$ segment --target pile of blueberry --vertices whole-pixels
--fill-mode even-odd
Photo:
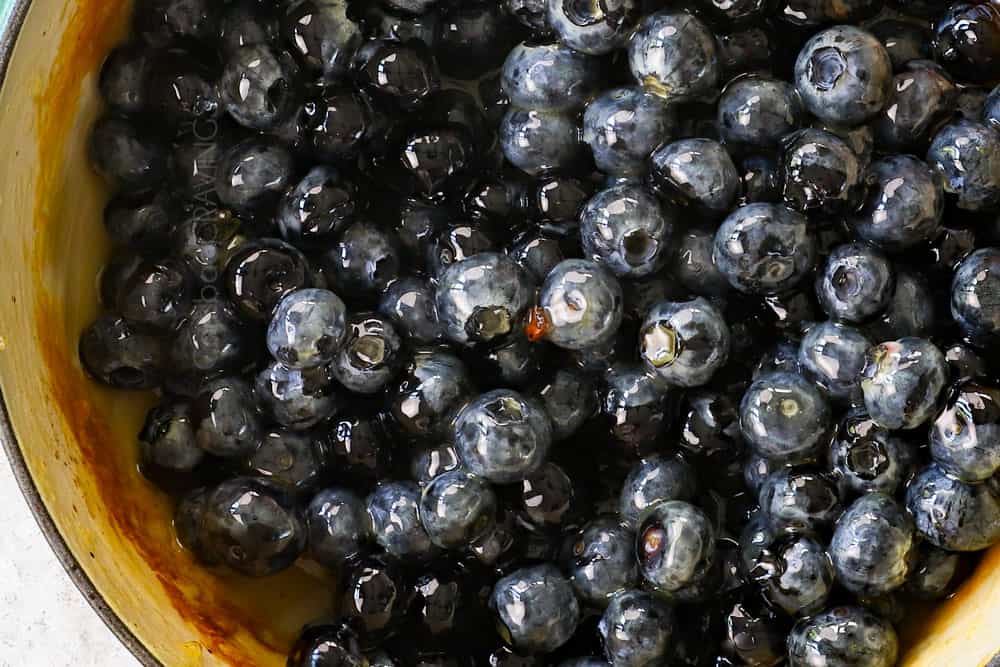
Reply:
[[[1000,8],[990,3],[853,0],[138,0],[131,40],[110,53],[99,80],[108,113],[91,130],[91,162],[118,190],[104,214],[115,251],[99,279],[104,313],[81,334],[80,359],[93,378],[118,389],[159,391],[138,439],[143,473],[175,500],[178,540],[206,565],[264,577],[308,559],[335,572],[335,616],[306,627],[291,653],[289,667],[441,666],[566,667],[747,666],[890,667],[901,653],[897,632],[913,600],[945,599],[975,563],[975,554],[1000,541],[1000,85]]]

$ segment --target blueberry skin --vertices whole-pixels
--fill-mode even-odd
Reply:
[[[245,325],[227,303],[222,301],[207,301],[195,305],[187,316],[175,328],[167,345],[165,370],[171,373],[168,382],[172,391],[185,395],[191,395],[200,391],[205,382],[229,373],[242,370],[252,355],[252,339],[248,336]]]
[[[224,458],[248,456],[257,444],[261,429],[260,419],[253,406],[253,394],[250,385],[240,378],[226,376],[207,384],[192,402],[192,418],[194,422],[196,444],[207,453]]]
[[[916,554],[909,578],[903,589],[905,593],[922,600],[939,600],[948,596],[953,589],[960,563],[961,555],[940,549],[922,541],[916,548]]]
[[[906,489],[906,505],[914,520],[919,535],[935,546],[951,551],[962,552],[983,550],[1000,541],[1000,490],[995,479],[979,484],[968,484],[950,477],[939,465],[931,464],[919,472]]]
[[[993,5],[959,2],[952,4],[935,25],[933,44],[935,58],[958,78],[965,82],[991,83],[1000,77],[1000,12]]]
[[[171,329],[191,311],[193,294],[192,281],[183,264],[170,258],[157,262],[145,262],[134,269],[128,279],[120,286],[117,302],[118,311],[126,319],[140,327],[163,331]]]
[[[339,400],[334,394],[332,381],[326,368],[299,369],[288,368],[279,362],[272,362],[259,372],[254,383],[254,394],[261,409],[279,424],[297,430],[307,430],[332,417],[337,412]]]
[[[404,434],[411,437],[426,438],[445,435],[451,432],[451,421],[457,411],[474,392],[472,380],[466,367],[457,357],[444,351],[427,349],[417,351],[395,388],[389,392],[389,409],[397,425]]]
[[[373,298],[380,293],[399,276],[401,261],[398,241],[391,232],[367,221],[357,221],[344,232],[336,246],[324,255],[325,266],[332,271],[337,285],[343,292],[364,298]]]
[[[877,424],[890,429],[915,429],[934,416],[938,399],[949,377],[947,363],[941,351],[932,343],[924,339],[911,337],[883,343],[871,349],[861,381],[866,409]]]
[[[561,467],[550,462],[543,465],[537,472],[523,480],[519,499],[521,512],[535,525],[544,528],[556,528],[561,526],[572,508],[576,499],[573,482]]]
[[[798,93],[791,84],[767,74],[751,74],[733,79],[723,90],[717,106],[717,121],[722,142],[740,147],[749,147],[766,149],[776,147],[782,138],[801,127],[804,117],[804,109]]]
[[[884,151],[924,153],[931,139],[941,124],[947,121],[956,108],[959,92],[953,81],[941,67],[930,61],[919,60],[910,63],[894,77],[892,90],[885,106],[873,120],[872,125],[878,147]]]
[[[456,448],[468,471],[495,483],[502,484],[520,481],[540,468],[547,456],[552,440],[552,427],[544,408],[534,400],[511,390],[499,389],[480,395],[461,410],[455,421],[453,431]]]
[[[341,89],[326,89],[320,98],[308,102],[309,117],[304,132],[303,142],[316,158],[331,162],[347,162],[359,158],[366,147],[372,147],[378,133],[387,132],[386,128],[379,126],[380,118],[375,112],[369,99],[355,92]]]
[[[537,335],[560,347],[572,350],[584,350],[610,341],[617,332],[623,317],[624,299],[620,283],[610,271],[600,264],[583,259],[569,259],[558,264],[549,274],[542,285],[539,297],[539,305],[543,312],[544,323]],[[529,337],[534,338],[529,330]]]
[[[278,361],[291,368],[310,368],[328,363],[334,359],[347,334],[345,319],[346,308],[342,300],[334,293],[326,289],[307,288],[288,293],[277,305],[268,325],[266,341],[269,352]]]
[[[204,451],[197,445],[195,437],[195,426],[192,419],[190,404],[180,401],[164,401],[151,409],[147,414],[139,436],[140,459],[145,464],[159,468],[181,472],[190,472],[204,459]]]
[[[362,394],[375,394],[394,378],[401,364],[403,341],[387,318],[374,313],[362,312],[350,316],[347,321],[347,334],[330,367],[331,372],[338,382],[351,392]]]
[[[296,82],[299,76],[298,68],[289,54],[274,49],[266,44],[244,46],[230,55],[225,64],[219,83],[220,95],[223,108],[238,124],[252,130],[268,130],[273,128],[291,115],[299,97]]]
[[[608,426],[613,440],[623,446],[631,455],[642,455],[654,447],[658,439],[669,426],[670,414],[664,387],[640,366],[619,362],[610,367],[605,374],[606,387],[602,395],[600,404],[603,417]]]
[[[792,289],[801,282],[812,269],[816,258],[816,242],[805,218],[799,213],[780,205],[765,203],[756,203],[739,208],[729,215],[716,232],[712,260],[734,289],[755,295],[773,295]]]
[[[629,36],[641,17],[639,3],[634,0],[613,0],[597,4],[585,4],[564,0],[547,0],[547,23],[564,44],[577,51],[592,55],[605,55],[624,46]]]
[[[596,59],[559,43],[543,44],[525,42],[514,47],[509,53],[503,66],[501,84],[512,105],[520,108],[544,111],[570,111],[582,108],[599,89],[601,63]]]
[[[342,78],[348,73],[353,59],[362,43],[361,29],[348,17],[348,3],[344,0],[294,0],[286,5],[282,28],[286,43],[293,47],[304,67],[315,74],[321,74],[326,81],[332,82]]]
[[[647,583],[659,593],[668,596],[703,579],[713,564],[715,552],[715,530],[705,513],[695,506],[683,501],[667,501],[655,505],[648,513],[638,529],[636,548],[640,573]]]
[[[552,32],[548,22],[548,13],[547,0],[503,0],[502,6],[508,14],[514,18],[525,27],[530,29],[536,37]]]
[[[337,488],[328,488],[316,494],[305,509],[305,518],[308,532],[309,552],[315,560],[331,569],[338,569],[348,560],[361,554],[371,538],[371,528],[367,513],[365,501],[349,490]]]
[[[361,87],[391,106],[397,106],[404,111],[415,110],[440,89],[440,76],[433,56],[423,42],[411,41],[404,44],[382,40],[369,40],[358,51],[355,63],[356,77]]]
[[[553,651],[569,641],[576,629],[580,619],[580,611],[578,602],[569,583],[553,564],[544,564],[517,570],[497,581],[490,596],[490,605],[499,618],[501,635],[516,649],[533,653],[544,653]]]
[[[223,280],[229,299],[246,319],[264,322],[270,318],[275,306],[288,294],[301,288],[310,287],[313,277],[307,260],[303,254],[291,245],[275,239],[263,238],[242,245],[230,257],[223,276]]]
[[[744,394],[740,407],[740,423],[743,436],[759,455],[789,463],[812,459],[828,443],[833,426],[830,407],[820,391],[811,383],[799,374],[790,372],[773,372],[759,377]]]
[[[618,507],[620,517],[625,524],[634,529],[642,522],[649,511],[661,502],[674,500],[689,501],[694,497],[697,490],[696,474],[693,468],[678,458],[669,458],[655,454],[634,465],[630,471],[623,485]]]
[[[633,278],[649,275],[661,269],[669,255],[669,244],[674,225],[673,217],[649,190],[637,185],[616,185],[595,194],[586,205],[580,217],[580,234],[585,255],[595,261],[604,265],[617,276]]]
[[[826,394],[831,400],[858,405],[863,401],[859,379],[860,374],[866,362],[866,356],[871,344],[862,332],[849,326],[829,321],[812,326],[803,337],[798,357],[800,367]]]
[[[497,498],[490,484],[481,478],[461,470],[442,473],[427,483],[423,488],[418,508],[420,520],[432,542],[445,549],[455,549],[465,546],[481,537],[493,528],[497,507]]]
[[[379,312],[389,318],[397,329],[407,338],[421,344],[433,343],[442,337],[442,329],[436,309],[434,288],[422,279],[414,277],[405,277],[392,283],[383,294],[378,307]]]
[[[863,243],[854,243],[839,246],[833,249],[816,281],[816,292],[820,305],[831,318],[838,321],[857,324],[865,322],[885,310],[893,296],[895,279],[892,263],[881,251],[874,247]]]
[[[761,456],[755,452],[751,452],[744,464],[744,484],[754,497],[758,496],[764,482],[771,473],[780,468],[781,464],[776,463],[770,459]]]
[[[833,214],[855,211],[860,205],[863,194],[862,178],[864,174],[861,162],[847,142],[830,132],[809,127],[784,139],[784,186],[783,197],[789,206],[805,213],[818,212]]]
[[[589,145],[597,168],[606,174],[620,176],[642,175],[647,169],[647,160],[654,149],[674,133],[676,122],[673,112],[662,99],[645,91],[639,86],[610,89],[592,100],[587,106],[583,119],[583,141]]]
[[[885,47],[870,33],[852,26],[836,26],[817,33],[802,47],[795,64],[794,75],[795,84],[806,108],[819,119],[831,123],[848,126],[858,125],[871,118],[883,108],[889,96],[892,82],[892,65]]]
[[[634,556],[635,535],[632,529],[619,522],[617,517],[596,518],[587,523],[574,535],[568,537],[564,545],[565,560],[564,569],[578,598],[586,604],[604,606],[618,593],[634,588],[638,582],[638,574]]]
[[[772,474],[764,481],[759,494],[760,505],[772,528],[780,534],[811,535],[831,527],[842,511],[836,487],[827,477],[820,474],[785,469]]]
[[[484,225],[464,223],[449,225],[440,231],[429,243],[425,243],[426,264],[429,274],[434,277],[440,276],[447,267],[454,263],[471,257],[479,253],[499,250],[498,245],[491,234],[484,229]]]
[[[128,191],[142,191],[153,187],[162,182],[167,170],[167,150],[158,139],[128,120],[114,116],[106,116],[95,123],[90,132],[88,147],[88,157],[95,170],[115,186]]]
[[[551,421],[554,441],[565,440],[574,434],[597,410],[597,392],[596,385],[586,374],[572,368],[557,368],[529,391],[543,406]]]
[[[718,48],[712,30],[698,18],[686,12],[660,11],[646,16],[629,39],[628,52],[630,69],[636,81],[653,94],[672,101],[683,101],[707,97],[714,93],[718,82],[719,72]]]
[[[800,620],[793,628],[788,637],[787,646],[790,667],[807,667],[821,665],[825,667],[891,667],[896,664],[899,648],[896,632],[890,623],[860,607],[843,606],[830,609],[810,618]]]
[[[1000,207],[1000,134],[986,125],[966,119],[957,119],[947,124],[935,135],[927,152],[926,161],[936,171],[946,193],[954,197],[960,209],[971,211],[990,211]]]
[[[907,579],[912,561],[911,555],[915,542],[914,523],[903,507],[889,496],[879,493],[869,493],[856,500],[837,521],[829,551],[839,583],[855,594],[867,596],[884,595],[902,586]]]
[[[441,273],[436,298],[437,313],[446,337],[458,345],[498,342],[512,331],[530,305],[533,295],[531,280],[525,271],[510,257],[496,253],[484,252],[450,265]]]
[[[265,138],[250,138],[233,146],[222,155],[215,176],[215,191],[222,204],[237,211],[251,213],[255,210],[273,205],[293,182],[295,165],[293,157],[286,147],[276,140]]]
[[[965,382],[952,390],[943,408],[930,428],[930,452],[935,461],[949,474],[965,482],[972,483],[987,481],[1000,470],[1000,389],[975,382]]]
[[[499,127],[499,142],[504,155],[511,164],[532,176],[536,176],[559,169],[573,169],[582,154],[581,132],[574,118],[566,113],[512,109],[504,115]]]
[[[893,495],[901,489],[914,470],[915,457],[912,445],[878,425],[862,410],[848,414],[842,421],[837,435],[830,447],[828,458],[830,472],[844,498],[871,493]]]
[[[651,180],[663,194],[677,198],[683,204],[712,215],[721,215],[731,210],[740,190],[740,177],[729,154],[722,145],[712,139],[682,139],[659,148],[651,155]]]
[[[238,477],[224,482],[209,492],[206,498],[199,525],[202,543],[205,549],[216,558],[241,574],[253,577],[266,576],[289,568],[306,548],[307,533],[301,512],[289,496],[277,488],[263,481],[247,477]]]
[[[424,560],[435,554],[435,547],[419,518],[419,510],[421,491],[417,485],[411,482],[384,482],[379,484],[366,500],[367,511],[371,524],[373,537],[377,544],[385,550],[387,554],[395,558]]]
[[[782,620],[772,611],[752,600],[738,602],[731,607],[727,604],[725,608],[725,637],[724,652],[729,655],[755,667],[772,667],[784,661],[786,656],[785,635]]]
[[[822,545],[808,537],[799,537],[776,547],[773,555],[776,571],[774,576],[764,580],[763,585],[766,597],[775,605],[792,616],[808,616],[823,610],[834,585],[834,571],[826,551]]]
[[[283,196],[277,213],[276,220],[281,237],[286,241],[301,248],[320,250],[330,245],[341,232],[353,222],[358,211],[357,188],[352,182],[345,179],[337,169],[324,165],[319,165],[310,170],[299,183],[290,188]]]
[[[646,316],[639,333],[640,356],[646,368],[668,384],[683,387],[694,387],[707,384],[718,370],[728,362],[730,349],[730,330],[722,314],[709,300],[700,297],[683,303],[662,302],[654,306]]]
[[[944,206],[944,195],[942,187],[935,174],[923,161],[908,155],[892,155],[873,162],[868,170],[865,178],[868,188],[868,194],[862,209],[851,221],[852,226],[859,237],[891,252],[906,249],[931,240],[939,233]]]
[[[1000,250],[993,248],[981,248],[965,258],[955,271],[951,286],[950,304],[952,317],[967,337],[975,344],[982,346],[995,340],[1000,332],[1000,305],[994,295],[1000,290]]]
[[[659,664],[668,657],[671,646],[671,639],[674,629],[674,611],[664,601],[647,592],[631,590],[620,593],[612,598],[599,621],[598,630],[603,641],[605,656],[613,667],[643,667]]]

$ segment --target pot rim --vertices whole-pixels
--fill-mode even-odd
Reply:
[[[5,398],[0,389],[0,440],[16,481],[41,532],[64,570],[97,615],[114,635],[144,667],[162,667],[162,663],[157,660],[108,604],[70,550],[54,522],[32,478],[21,450],[21,446],[14,432]],[[14,0],[5,8],[0,3],[0,87],[2,87],[18,36],[32,0]]]

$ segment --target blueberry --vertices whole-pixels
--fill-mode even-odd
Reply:
[[[266,482],[248,477],[238,477],[224,482],[209,492],[206,498],[199,525],[203,547],[214,557],[243,575],[255,577],[270,575],[290,567],[305,549],[307,536],[302,514],[288,495]]]
[[[534,400],[511,390],[499,389],[481,395],[469,403],[458,415],[454,424],[454,440],[458,452],[468,471],[499,484],[518,482],[538,470],[544,462],[551,444],[552,427],[544,408]]]
[[[276,41],[279,30],[277,18],[267,9],[257,7],[253,0],[244,0],[227,5],[220,15],[218,28],[219,50],[225,54],[231,54],[246,46],[269,44]]]
[[[206,385],[197,395],[192,404],[192,417],[197,445],[206,452],[221,457],[236,457],[249,455],[257,445],[261,427],[257,413],[253,408],[253,397],[251,388],[243,380],[236,378],[221,378]]]
[[[751,452],[744,464],[744,484],[754,497],[758,496],[761,488],[764,482],[769,475],[781,467],[781,464],[777,463],[770,459],[763,457],[756,453]]]
[[[572,588],[554,565],[544,564],[518,570],[498,580],[490,596],[490,604],[499,618],[499,630],[502,637],[516,649],[532,652],[550,652],[565,644],[573,635],[580,619],[580,609]]]
[[[627,176],[644,174],[647,169],[647,159],[659,145],[673,134],[675,123],[673,112],[662,99],[645,91],[640,86],[612,89],[593,99],[587,106],[583,119],[583,141],[589,145],[597,167],[605,174]]]
[[[958,119],[947,124],[934,136],[927,154],[927,162],[937,173],[946,193],[955,198],[958,208],[970,211],[988,211],[1000,207],[1000,134],[984,124],[964,119]]]
[[[329,88],[315,104],[315,114],[306,129],[308,146],[316,156],[326,161],[345,162],[358,158],[380,130],[375,113],[367,99],[353,91]],[[336,175],[336,171],[330,168],[316,167],[306,178],[319,179],[323,173]],[[319,214],[326,213],[321,208]],[[325,193],[319,192],[311,196]]]
[[[533,283],[539,284],[543,282],[552,269],[565,259],[562,247],[558,239],[533,233],[527,233],[516,240],[515,244],[508,250],[509,254],[529,276]]]
[[[944,599],[952,590],[955,585],[959,568],[961,555],[940,549],[925,542],[921,542],[916,549],[916,554],[910,576],[903,589],[907,593],[921,600],[933,600]]]
[[[930,48],[931,34],[927,27],[918,22],[892,18],[885,18],[877,21],[868,26],[869,30],[885,47],[895,71],[899,72],[905,69],[905,65],[913,60],[927,59],[930,55]]]
[[[835,136],[844,141],[857,157],[862,169],[866,169],[871,162],[875,148],[875,138],[871,123],[855,126],[846,126],[820,121],[813,121],[812,127]]]
[[[871,344],[862,332],[850,326],[832,322],[824,322],[811,327],[803,338],[799,352],[799,363],[804,372],[834,401],[848,402],[855,405],[860,404],[862,400],[859,378],[866,362],[866,356]]]
[[[959,91],[945,71],[933,62],[920,60],[911,62],[894,77],[892,90],[884,108],[874,119],[872,124],[878,146],[884,151],[917,152],[923,153],[940,126],[947,121],[956,108]]]
[[[558,368],[550,373],[533,388],[531,393],[542,405],[549,417],[552,424],[554,441],[565,440],[577,432],[580,428],[597,410],[597,397],[596,386],[584,373],[570,368]]]
[[[715,91],[719,74],[718,48],[712,30],[695,16],[685,12],[660,11],[646,16],[629,40],[628,51],[630,69],[635,80],[651,93],[670,100],[688,100],[710,97]]]
[[[342,584],[343,593],[340,608],[343,614],[362,630],[367,641],[376,642],[392,636],[399,628],[412,597],[400,567],[384,556],[367,556],[352,562]],[[368,660],[362,660],[362,664],[366,664]]]
[[[363,667],[367,662],[362,655],[359,640],[354,631],[346,624],[338,625],[322,625],[307,627],[293,645],[288,658],[287,667]]]
[[[738,407],[733,398],[725,393],[709,391],[699,391],[688,394],[685,398],[686,407],[682,411],[681,426],[678,443],[684,450],[704,461],[739,458],[743,453],[744,449],[740,432]]]
[[[256,130],[269,130],[290,116],[298,100],[297,79],[299,75],[297,66],[289,54],[274,49],[266,44],[244,46],[231,54],[225,64],[219,84],[222,105],[232,118],[242,126]]]
[[[907,487],[906,498],[907,507],[913,516],[918,533],[933,545],[951,551],[977,551],[988,548],[1000,540],[1000,492],[994,478],[982,484],[967,484],[948,476],[942,468],[933,464],[920,471]]]
[[[437,59],[445,75],[462,79],[474,79],[502,65],[504,57],[513,45],[515,32],[506,15],[495,2],[479,5],[458,5],[442,13],[437,44]]]
[[[791,462],[812,459],[829,441],[833,425],[830,407],[820,391],[800,375],[789,372],[776,372],[763,375],[752,384],[743,397],[740,408],[741,429],[745,438],[758,454],[770,458]]]
[[[310,170],[302,180],[287,191],[282,197],[276,218],[279,231],[284,240],[300,248],[321,249],[333,242],[336,236],[349,226],[354,220],[359,208],[357,187],[334,168],[321,165]]]
[[[145,262],[134,269],[129,277],[118,291],[118,309],[124,318],[137,325],[161,331],[171,329],[190,312],[192,304],[192,282],[182,264],[171,259],[166,259],[160,262]]]
[[[164,357],[161,341],[154,336],[141,331],[124,319],[110,315],[104,315],[89,325],[80,335],[79,354],[81,362],[89,374],[98,380],[113,387],[127,389],[146,389],[158,386],[162,377]]]
[[[641,575],[654,590],[663,595],[668,596],[703,579],[711,567],[715,556],[715,530],[705,513],[695,506],[683,501],[667,501],[655,505],[646,515],[637,532],[637,556]]]
[[[99,80],[99,90],[104,101],[114,110],[127,114],[139,113],[144,110],[147,102],[145,94],[145,82],[153,64],[148,50],[139,44],[126,43],[111,50],[101,68]]]
[[[803,46],[796,60],[794,74],[795,85],[807,109],[822,121],[849,126],[858,125],[871,118],[883,108],[889,96],[892,82],[892,66],[886,49],[873,35],[859,28],[851,26],[836,26],[817,33]]]
[[[990,83],[1000,77],[1000,10],[988,3],[980,4],[956,2],[938,20],[934,29],[933,47],[936,59],[948,68],[961,81]]]
[[[707,231],[698,229],[691,229],[677,236],[669,267],[670,273],[689,292],[710,298],[724,295],[729,290],[729,283],[716,267],[712,257],[714,238],[713,234]]]
[[[544,111],[569,111],[582,108],[598,90],[601,73],[601,64],[597,59],[558,43],[549,44],[526,42],[512,48],[503,66],[502,81],[503,89],[515,107]]]
[[[429,284],[420,278],[406,277],[392,283],[383,294],[378,308],[381,313],[390,319],[395,327],[407,338],[421,344],[433,343],[442,336],[442,330],[436,310],[434,289]]]
[[[883,595],[902,586],[909,573],[915,537],[913,521],[903,508],[890,497],[881,493],[869,493],[856,500],[844,513],[837,522],[830,546],[830,554],[839,584],[859,595]]]
[[[725,615],[725,638],[724,651],[733,656],[754,667],[772,667],[784,661],[786,656],[784,623],[765,606],[751,600],[738,602],[728,609]]]
[[[407,179],[421,196],[433,201],[446,199],[450,194],[461,189],[468,183],[470,171],[475,161],[475,147],[468,133],[458,127],[444,127],[415,131],[407,136],[401,148],[400,162]]]
[[[797,537],[769,549],[765,559],[774,567],[774,574],[763,581],[763,592],[772,603],[791,616],[808,616],[823,610],[834,585],[834,570],[824,547],[810,537]]]
[[[980,378],[988,375],[985,362],[981,355],[965,344],[957,343],[944,350],[945,357],[951,369],[953,378],[964,379]]]
[[[564,546],[566,571],[577,597],[588,605],[605,606],[616,594],[635,587],[638,582],[638,574],[634,557],[635,534],[632,529],[619,522],[617,517],[600,517],[589,522],[573,535],[568,536]]]
[[[810,618],[800,620],[794,627],[788,637],[788,656],[791,667],[805,667],[809,665],[823,665],[827,667],[891,667],[896,664],[899,648],[896,632],[890,623],[863,608],[851,606],[841,606],[832,608]]]
[[[832,319],[844,322],[858,324],[869,320],[885,310],[893,296],[895,278],[891,261],[880,251],[866,244],[854,243],[836,247],[830,254],[816,282],[816,292],[821,306]]]
[[[609,271],[599,264],[586,260],[570,259],[562,262],[552,269],[542,286],[539,298],[539,307],[532,311],[529,322],[525,330],[532,340],[544,338],[558,346],[572,350],[582,350],[610,341],[620,326],[623,314],[623,295],[619,282]]]
[[[965,482],[972,483],[987,481],[1000,470],[1000,390],[977,382],[966,382],[952,389],[943,408],[930,428],[930,452],[935,461],[949,474]]]
[[[555,175],[539,180],[535,189],[530,195],[533,213],[537,216],[538,227],[544,232],[559,237],[573,236],[577,231],[579,215],[593,193],[591,184],[571,177]]]
[[[562,42],[577,51],[593,55],[604,55],[624,46],[630,34],[640,19],[639,3],[634,0],[610,0],[596,4],[580,0],[547,0],[547,21]]]
[[[216,170],[215,189],[219,200],[226,206],[242,212],[250,212],[273,205],[291,184],[294,176],[294,159],[286,147],[273,140],[264,138],[256,139],[251,138],[237,144],[224,153]]]
[[[267,328],[267,347],[275,359],[291,368],[310,368],[328,363],[334,359],[347,334],[345,319],[345,306],[338,296],[329,290],[309,288],[294,291],[285,295],[275,308]]]
[[[358,220],[345,230],[336,245],[323,256],[324,266],[332,272],[337,287],[347,294],[353,295],[355,299],[361,298],[366,299],[373,298],[380,293],[399,276],[401,264],[398,241],[392,232],[367,221]]]
[[[654,447],[658,439],[670,425],[670,413],[668,399],[661,384],[639,366],[619,362],[609,368],[605,376],[606,387],[602,394],[600,406],[603,419],[608,426],[613,440],[635,455],[642,455]]]
[[[181,401],[162,401],[148,412],[139,435],[140,455],[143,464],[174,471],[187,472],[192,470],[200,464],[204,457],[204,451],[198,447],[195,437],[195,425],[191,415],[191,408],[189,403]]]
[[[766,203],[777,203],[781,201],[784,187],[784,176],[783,169],[777,158],[770,155],[763,154],[746,156],[738,163],[737,167],[742,185],[742,195],[739,200],[739,204],[743,205],[761,202]]]
[[[505,11],[523,26],[530,29],[534,35],[539,36],[549,33],[551,29],[548,20],[547,0],[504,0],[501,4]]]
[[[515,175],[511,177],[494,177],[479,179],[466,191],[462,204],[463,211],[474,221],[492,225],[506,225],[518,216],[523,215],[527,206],[526,184]]]
[[[932,343],[924,339],[911,337],[883,343],[871,349],[861,382],[866,408],[876,423],[888,429],[915,429],[933,416],[940,395],[948,378],[947,364],[941,351]]]
[[[845,417],[840,426],[838,435],[831,445],[829,452],[829,466],[831,474],[844,498],[873,492],[892,495],[901,489],[912,473],[915,456],[912,445],[878,425],[864,412],[854,412]]]
[[[544,464],[538,471],[522,480],[520,498],[521,510],[532,523],[541,528],[555,528],[561,526],[573,506],[575,495],[573,482],[563,469],[554,463],[549,462]]]
[[[404,434],[413,437],[432,437],[450,432],[450,423],[455,414],[473,392],[473,383],[465,366],[458,358],[444,351],[432,350],[418,350],[404,372],[401,380],[389,394],[389,409],[396,423]]]
[[[414,558],[421,560],[428,558],[434,554],[435,548],[419,517],[419,509],[421,494],[420,488],[412,482],[383,482],[378,485],[367,498],[367,510],[371,522],[373,538],[389,555],[398,558]]]
[[[706,384],[718,369],[729,360],[730,332],[721,312],[707,300],[700,297],[685,303],[662,302],[654,306],[645,319],[640,330],[640,354],[646,368],[668,384],[685,387],[692,387]]]
[[[246,460],[246,467],[249,474],[267,481],[298,497],[316,490],[327,467],[326,457],[321,445],[312,435],[278,428],[269,430],[262,434],[256,448]]]
[[[803,105],[798,93],[792,85],[767,74],[751,74],[732,80],[723,90],[718,103],[717,120],[722,140],[737,147],[750,147],[764,149],[776,147],[783,137],[799,128],[802,124],[804,115]]]
[[[863,193],[863,169],[859,158],[843,139],[827,131],[809,128],[787,137],[784,143],[784,200],[792,207],[803,212],[818,212],[833,214],[854,211],[860,206]]]
[[[214,35],[218,17],[218,5],[207,0],[146,0],[137,6],[132,18],[132,29],[153,48],[165,47],[176,40],[196,40],[208,42]]]
[[[462,345],[497,342],[510,333],[520,320],[530,304],[533,295],[530,278],[513,259],[496,253],[486,252],[452,264],[441,274],[436,298],[437,312],[446,337],[453,342]]]
[[[104,226],[114,243],[150,253],[154,253],[169,243],[169,237],[177,217],[177,212],[168,192],[164,190],[132,194],[126,193],[118,196],[109,201],[104,211]]]
[[[348,3],[344,0],[294,0],[286,4],[282,25],[285,41],[292,46],[301,63],[312,73],[321,75],[326,81],[334,81],[344,77],[348,72],[354,57],[361,45],[362,37],[359,27],[349,18]]]
[[[751,294],[770,295],[789,290],[799,284],[813,268],[816,255],[816,242],[805,218],[800,214],[783,206],[765,203],[756,203],[739,208],[729,215],[716,232],[713,259],[716,266],[734,288]]]
[[[167,170],[167,148],[145,129],[139,127],[131,121],[114,116],[106,116],[95,123],[90,132],[88,153],[90,161],[96,171],[117,187],[130,191],[139,191],[151,188],[162,182]]]
[[[651,156],[651,180],[664,195],[675,198],[685,205],[691,206],[697,211],[715,215],[724,214],[732,208],[740,190],[740,177],[726,149],[717,142],[709,139],[683,139],[658,148]]]
[[[331,468],[341,482],[356,488],[369,489],[377,480],[389,475],[393,467],[395,454],[382,418],[358,412],[353,412],[344,415],[330,423],[324,439],[326,448],[331,461]]]
[[[384,101],[397,105],[404,110],[412,110],[418,107],[440,88],[440,77],[434,58],[425,45],[417,41],[411,41],[404,44],[382,40],[372,40],[362,45],[357,56],[357,76],[362,87]]]
[[[418,450],[413,456],[410,466],[411,477],[422,487],[441,474],[458,470],[462,467],[457,452],[452,444],[449,443]]]
[[[242,370],[250,359],[253,350],[252,339],[233,309],[226,302],[206,301],[195,304],[188,314],[175,328],[167,345],[167,370],[170,374],[169,385],[176,392],[188,395],[199,392],[205,382],[229,373]]]
[[[440,231],[432,241],[426,244],[426,262],[428,270],[433,276],[440,276],[445,269],[452,264],[469,258],[479,253],[498,250],[498,245],[481,225],[458,223],[449,225]]]
[[[547,347],[533,343],[521,330],[516,330],[500,343],[483,350],[478,358],[477,371],[483,374],[488,384],[524,388],[536,379],[541,372]]]
[[[759,493],[760,505],[772,528],[779,533],[812,535],[831,527],[842,511],[836,487],[827,477],[816,473],[786,469],[772,474],[765,480]]]
[[[642,522],[647,514],[661,502],[674,500],[689,501],[694,497],[697,487],[695,471],[680,459],[668,458],[658,454],[653,454],[633,466],[622,488],[618,509],[622,520],[629,526],[634,528]]]
[[[888,340],[906,337],[921,337],[930,334],[935,325],[935,301],[926,281],[910,269],[903,268],[897,272],[893,297],[883,314],[875,321],[865,326],[865,331],[871,340]]]
[[[599,630],[604,646],[604,651],[609,663],[615,667],[644,667],[661,663],[670,655],[671,639],[674,629],[674,610],[663,601],[652,594],[646,592],[630,590],[621,593],[612,598],[599,623]]]
[[[952,280],[950,301],[952,318],[970,340],[977,345],[986,345],[995,340],[1000,329],[1000,309],[994,296],[994,290],[1000,289],[1000,252],[995,248],[983,248],[976,251],[963,260],[955,272]]]
[[[288,294],[310,285],[312,278],[307,260],[299,251],[289,244],[274,239],[264,239],[245,244],[231,256],[227,264],[224,280],[230,300],[237,306],[241,314],[251,320],[265,320],[270,317],[275,306]]]
[[[499,128],[500,145],[506,158],[512,165],[533,176],[561,169],[569,169],[576,165],[582,152],[580,129],[573,117],[566,113],[512,109],[504,115]]]
[[[221,210],[203,217],[192,217],[178,224],[172,232],[172,241],[173,251],[185,264],[188,270],[198,282],[214,291],[214,285],[220,278],[232,254],[248,241],[241,227],[241,221],[229,212]],[[203,292],[202,297],[208,298]]]
[[[324,368],[297,369],[289,368],[278,362],[272,362],[259,372],[255,379],[254,388],[255,397],[261,409],[279,424],[297,430],[307,430],[334,416],[339,406],[339,399],[334,394],[334,386],[328,370]]]
[[[342,346],[337,352],[330,368],[334,377],[349,391],[364,394],[375,394],[394,378],[401,364],[401,350],[403,341],[387,318],[374,313],[357,313],[349,317],[347,323],[347,334]]]
[[[217,80],[217,75],[213,68],[195,59],[191,53],[179,48],[173,48],[158,54],[145,82],[146,90],[144,97],[149,112],[160,118],[170,127],[192,128],[195,123],[209,124],[223,112]]]
[[[637,185],[626,184],[613,186],[598,193],[591,198],[581,215],[580,230],[584,253],[596,262],[603,264],[619,277],[642,277],[658,271],[664,264],[668,256],[669,242],[674,226],[673,215],[664,208],[649,190]]]
[[[439,474],[424,486],[418,507],[420,520],[432,542],[438,546],[452,549],[462,547],[479,538],[492,529],[497,508],[497,499],[489,483],[483,479],[460,470]]]

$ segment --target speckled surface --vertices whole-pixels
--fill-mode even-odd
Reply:
[[[133,667],[140,664],[105,626],[63,570],[43,536],[18,488],[4,452],[0,449],[0,525],[5,527],[4,539],[0,540],[0,667]]]

